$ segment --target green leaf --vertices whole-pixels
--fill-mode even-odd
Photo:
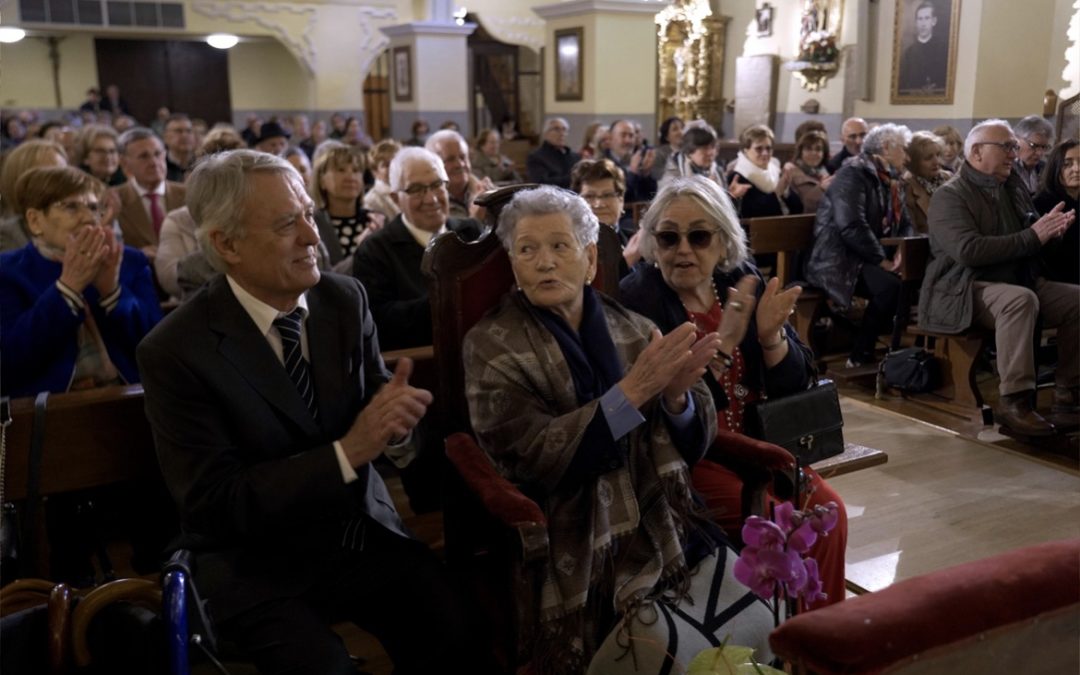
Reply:
[[[753,649],[748,647],[727,645],[723,647],[706,649],[695,656],[688,665],[686,675],[759,675],[784,675],[783,671],[763,665],[757,664],[753,661]]]

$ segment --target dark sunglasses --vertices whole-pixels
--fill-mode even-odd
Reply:
[[[688,232],[684,234],[680,232],[672,230],[668,230],[658,231],[654,233],[658,245],[664,249],[670,249],[678,247],[680,241],[684,236],[692,248],[697,249],[706,249],[712,244],[713,237],[717,230],[697,229]]]

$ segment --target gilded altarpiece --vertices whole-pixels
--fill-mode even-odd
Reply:
[[[713,16],[707,0],[681,0],[657,13],[658,37],[658,123],[669,117],[677,116],[685,120],[702,118],[716,127],[720,126],[725,101],[722,95],[725,39],[725,32],[729,17]]]

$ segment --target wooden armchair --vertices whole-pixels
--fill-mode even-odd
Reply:
[[[492,230],[479,240],[468,244],[449,234],[434,239],[425,254],[422,269],[428,280],[433,317],[434,351],[438,383],[437,398],[441,398],[439,426],[446,440],[446,453],[453,468],[444,487],[444,531],[447,563],[481,610],[479,632],[492,642],[484,647],[506,673],[529,661],[528,646],[536,624],[539,570],[548,552],[547,522],[541,507],[498,473],[491,460],[472,438],[465,388],[462,346],[465,335],[514,284],[508,256]],[[731,433],[719,438],[714,448],[734,463],[756,469],[755,477],[739,472],[752,487],[744,493],[744,505],[749,506],[771,476],[767,469],[793,459],[784,449]],[[598,247],[598,269],[592,287],[617,299],[621,250],[615,231],[601,226]],[[489,192],[477,198],[493,225],[513,194],[532,185],[517,185]]]

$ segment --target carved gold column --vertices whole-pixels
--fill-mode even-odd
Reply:
[[[656,15],[658,30],[658,126],[667,117],[678,116],[685,120],[703,119],[718,128],[723,114],[724,100],[722,94],[725,39],[728,17],[713,16],[707,0],[678,0]]]

